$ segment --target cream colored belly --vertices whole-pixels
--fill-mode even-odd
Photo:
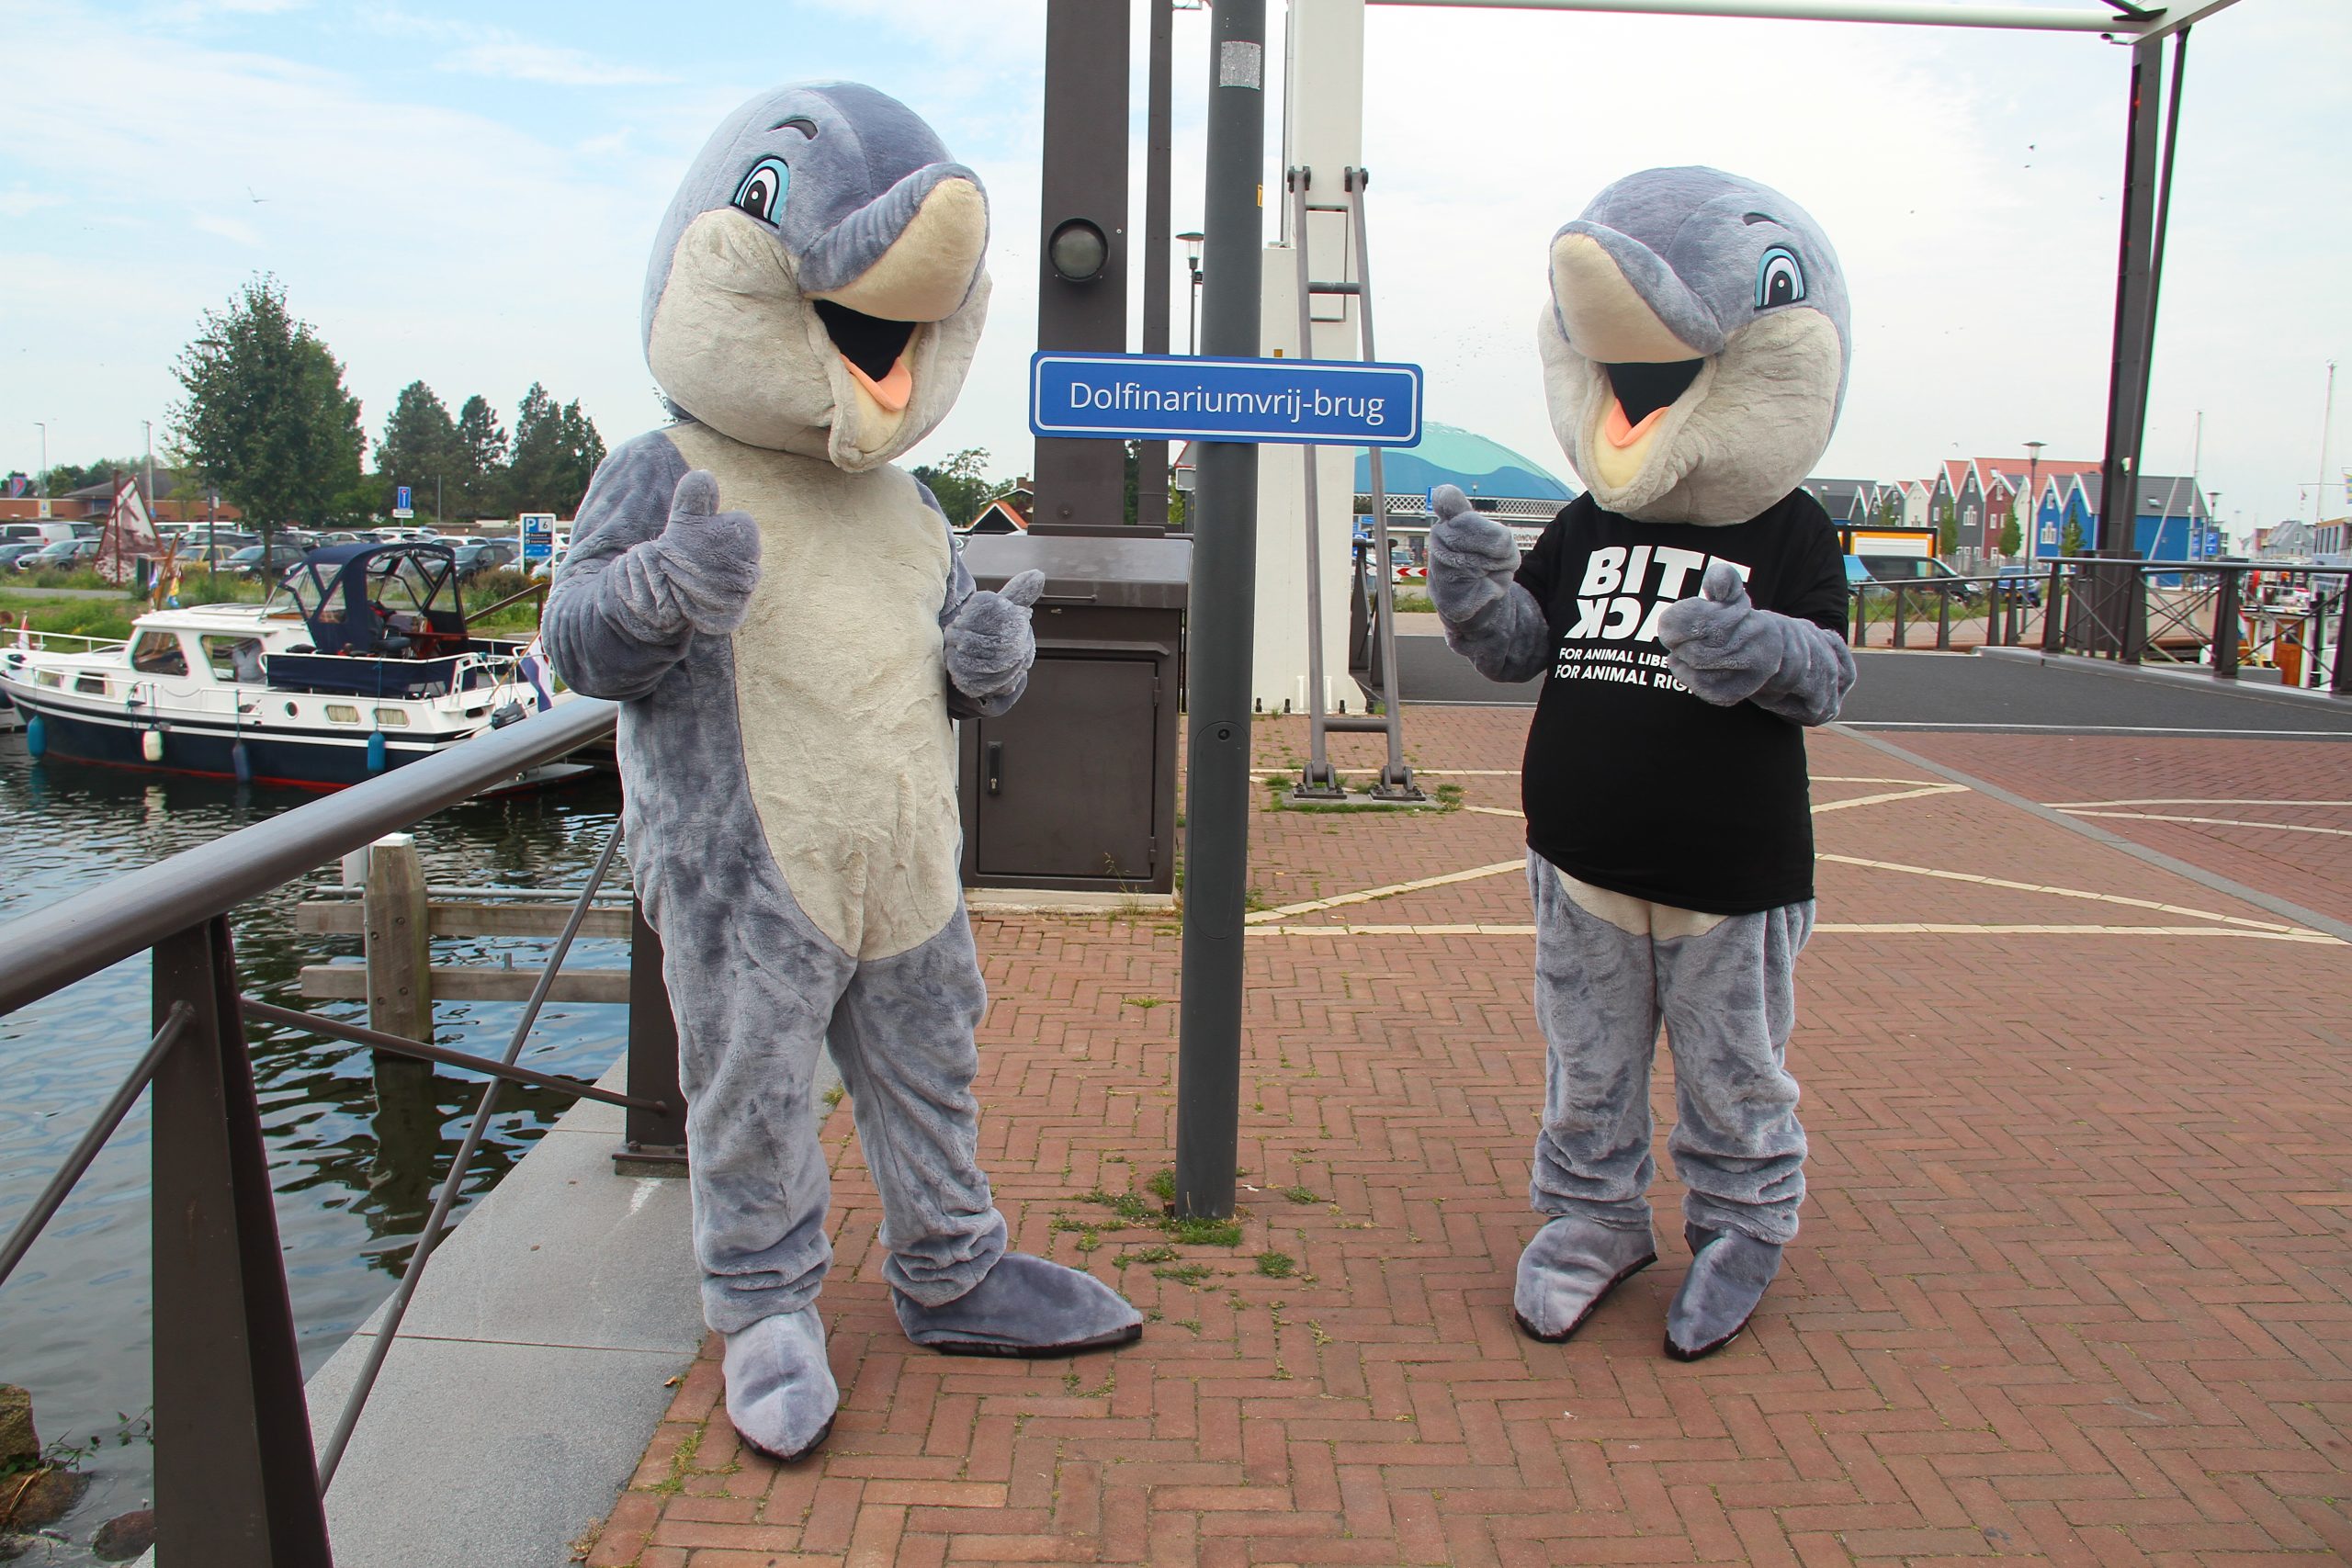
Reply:
[[[764,839],[793,897],[825,936],[863,960],[911,950],[947,924],[960,898],[955,764],[938,618],[953,563],[944,523],[922,502],[912,480],[893,468],[850,475],[815,459],[746,446],[698,426],[680,426],[671,437],[690,464],[716,475],[724,509],[749,512],[762,530],[762,578],[733,642],[737,705],[749,784]]]

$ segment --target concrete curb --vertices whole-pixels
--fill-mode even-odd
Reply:
[[[2244,698],[2308,707],[2314,705],[2335,711],[2352,708],[2352,697],[2336,696],[2324,690],[2306,690],[2255,681],[2227,681],[2215,678],[2204,665],[2170,668],[2133,665],[2073,654],[2047,654],[2036,649],[2007,646],[1977,649],[1975,655],[2098,674],[2111,678],[2154,682],[2175,688],[2185,687]]]

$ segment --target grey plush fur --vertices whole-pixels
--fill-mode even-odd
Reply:
[[[1552,1219],[1524,1248],[1518,1266],[1514,1302],[1515,1320],[1525,1334],[1548,1343],[1570,1338],[1617,1285],[1657,1259],[1655,1236],[1648,1224],[1627,1228],[1571,1212]]]
[[[1676,1359],[1695,1359],[1724,1348],[1742,1331],[1777,1273],[1783,1248],[1736,1231],[1715,1232],[1686,1224],[1685,1236],[1693,1255],[1690,1268],[1668,1311],[1664,1347]]]
[[[1778,1246],[1794,1237],[1804,1185],[1805,1134],[1796,1114],[1799,1089],[1784,1061],[1794,1012],[1792,965],[1813,925],[1812,903],[1721,919],[1702,934],[1661,938],[1630,931],[1577,906],[1549,863],[1531,852],[1529,874],[1538,928],[1536,1007],[1549,1049],[1546,1100],[1533,1163],[1531,1194],[1537,1210],[1646,1234],[1652,1214],[1645,1194],[1655,1176],[1648,1085],[1661,1022],[1674,1056],[1678,1120],[1668,1141],[1690,1223],[1712,1231],[1736,1231]]]
[[[1035,650],[1029,615],[1041,578],[977,592],[934,500],[887,461],[922,438],[954,402],[985,310],[985,198],[918,118],[872,89],[835,84],[765,94],[733,115],[688,173],[658,240],[645,297],[647,355],[666,393],[696,419],[622,443],[594,476],[542,624],[552,663],[576,691],[623,701],[617,739],[628,848],[678,1025],[705,1315],[726,1338],[729,1412],[748,1439],[787,1457],[820,1442],[837,1397],[813,1306],[831,1258],[825,1227],[830,1185],[812,1088],[819,1054],[829,1047],[847,1087],[882,1210],[883,1276],[905,1311],[960,1310],[959,1333],[1006,1346],[1132,1333],[1139,1319],[1112,1291],[1057,1266],[1022,1258],[1008,1288],[980,1291],[1008,1257],[1005,1224],[977,1161],[976,1034],[987,1000],[955,866],[951,717],[1001,713],[1021,696]],[[908,332],[889,372],[852,363],[820,299]],[[1071,1277],[1041,1297],[1036,1270]]]
[[[1538,344],[1555,430],[1572,462],[1605,509],[1642,521],[1727,525],[1752,518],[1794,489],[1824,452],[1840,409],[1850,363],[1849,305],[1841,265],[1818,223],[1787,197],[1753,180],[1701,166],[1645,170],[1611,184],[1553,239],[1551,296],[1538,322]],[[1608,367],[1699,361],[1698,373],[1630,457],[1612,452],[1604,432],[1617,399]],[[1767,287],[1775,274],[1802,284],[1795,298],[1782,299]]]
[[[819,1312],[812,1305],[797,1312],[767,1316],[728,1338],[723,1362],[731,1419],[745,1444],[778,1462],[795,1462],[815,1450],[830,1432],[839,1404],[839,1390],[827,1361],[826,1344]]]
[[[1130,1343],[1141,1336],[1142,1314],[1090,1276],[1023,1254],[1009,1253],[970,1292],[933,1305],[903,1292],[894,1293],[895,1310],[903,1329],[916,1344],[945,1353],[1030,1357],[1072,1353]]]
[[[1488,679],[1509,682],[1525,682],[1543,673],[1550,659],[1551,637],[1543,607],[1514,579],[1521,557],[1510,528],[1474,510],[1458,486],[1438,486],[1431,498],[1435,517],[1427,546],[1430,593],[1449,645]]]
[[[1662,612],[1657,630],[1673,674],[1704,700],[1726,707],[1747,700],[1798,725],[1817,726],[1834,720],[1856,678],[1856,664],[1844,637],[1816,624],[1758,608],[1749,601],[1743,579],[1731,566],[1718,560],[1708,568],[1701,594],[1676,602]]]

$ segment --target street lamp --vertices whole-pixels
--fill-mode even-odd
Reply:
[[[2039,556],[2039,518],[2038,464],[2040,453],[2047,444],[2041,441],[2027,441],[2024,445],[2029,452],[2029,473],[2025,553],[2026,559],[2030,560]]]
[[[1190,277],[1190,323],[1188,329],[1188,353],[1197,355],[1197,334],[1199,291],[1203,278],[1201,263],[1205,235],[1199,231],[1189,231],[1177,236],[1184,245]]]

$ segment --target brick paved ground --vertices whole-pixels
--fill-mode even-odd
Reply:
[[[1832,734],[1815,740],[1823,925],[1800,971],[1803,1011],[1793,1051],[1815,1146],[1804,1233],[1750,1333],[1715,1359],[1682,1366],[1660,1355],[1662,1315],[1687,1261],[1662,1181],[1662,1254],[1566,1347],[1526,1342],[1508,1319],[1539,1089],[1514,770],[1525,710],[1409,709],[1414,758],[1473,807],[1437,817],[1263,815],[1255,819],[1239,1246],[1184,1245],[1080,1195],[1142,1192],[1171,1146],[1178,944],[1172,923],[1024,919],[979,922],[994,1002],[985,1029],[984,1153],[1020,1246],[1095,1270],[1152,1314],[1142,1344],[1111,1356],[1001,1364],[920,1354],[899,1336],[876,1274],[876,1209],[845,1106],[832,1113],[838,1266],[823,1297],[844,1410],[821,1457],[783,1472],[738,1448],[709,1355],[695,1365],[590,1561],[650,1568],[899,1562],[1306,1563],[1906,1562],[1997,1555],[2074,1564],[2220,1563],[2256,1555],[2352,1556],[2352,1379],[2346,1363],[2352,1212],[2352,965],[2345,947]],[[2000,774],[2059,801],[2205,794],[2199,742],[2130,744],[2171,771],[2155,788],[2095,751],[2018,743]],[[2310,834],[2290,862],[2242,856],[2233,875],[2308,897],[2306,851],[2346,878],[2346,840]],[[2307,789],[2263,763],[2233,795],[2352,799],[2342,783]],[[1512,869],[1319,909],[1293,906],[1498,865]],[[1278,766],[1304,747],[1301,724],[1261,724],[1260,761]],[[1370,738],[1340,737],[1342,766],[1375,756]],[[1672,1089],[1663,1060],[1656,1091],[1662,1143]],[[1986,772],[1986,741],[1951,761]]]

